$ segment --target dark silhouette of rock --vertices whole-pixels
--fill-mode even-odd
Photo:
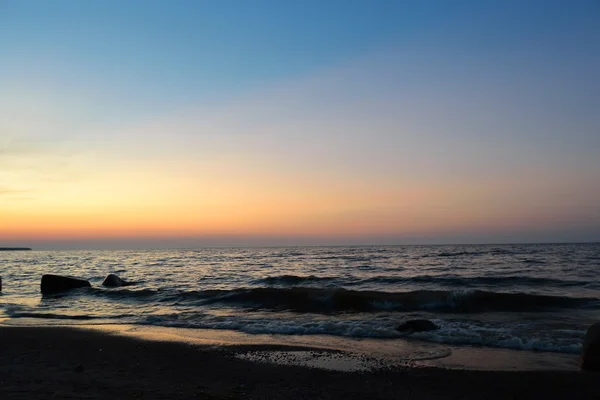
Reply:
[[[104,286],[109,287],[113,287],[128,286],[133,284],[122,279],[118,276],[115,274],[109,274],[105,279],[102,284]]]
[[[0,251],[29,251],[33,250],[31,248],[23,247],[0,247]]]
[[[413,320],[406,321],[399,325],[395,330],[402,332],[418,332],[435,330],[439,328],[432,322],[428,320],[422,319],[417,319]]]
[[[600,322],[599,322],[591,326],[587,330],[582,348],[581,357],[581,369],[589,371],[600,371]]]
[[[49,274],[47,274],[42,276],[41,283],[41,290],[42,294],[48,294],[57,293],[77,288],[86,287],[91,287],[90,283],[86,280]]]

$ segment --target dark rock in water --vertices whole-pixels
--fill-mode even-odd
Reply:
[[[415,320],[411,320],[404,322],[397,327],[396,330],[402,332],[418,332],[434,330],[438,329],[437,325],[432,322],[428,320],[422,319],[417,319]]]
[[[113,287],[128,286],[133,284],[122,279],[118,276],[114,274],[109,274],[105,279],[102,284],[104,286],[109,287]]]
[[[49,294],[61,292],[77,288],[87,287],[91,287],[91,284],[86,280],[74,278],[55,275],[48,274],[42,276],[41,283],[41,290],[42,294]]]
[[[589,371],[600,371],[600,322],[589,327],[586,333],[581,354],[581,369]]]

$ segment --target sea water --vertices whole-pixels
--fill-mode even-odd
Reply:
[[[115,251],[50,251],[0,252],[0,275],[3,279],[3,291],[0,295],[0,318],[9,323],[112,324],[238,331],[249,334],[277,334],[298,338],[323,337],[394,341],[404,339],[424,343],[474,346],[577,354],[580,350],[586,328],[600,319],[600,244],[538,244],[530,245],[396,246],[256,248],[233,248]],[[67,275],[90,280],[92,287],[49,296],[40,294],[40,279],[43,274]],[[401,322],[415,318],[431,320],[439,329],[412,333],[395,330]],[[117,288],[105,288],[101,284],[108,273],[114,273],[135,285]]]

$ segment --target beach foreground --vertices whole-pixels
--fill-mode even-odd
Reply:
[[[411,399],[500,399],[565,398],[600,399],[600,387],[597,374],[569,371],[526,371],[514,372],[455,370],[441,368],[400,366],[364,372],[346,372],[258,362],[240,358],[239,354],[276,350],[307,351],[307,348],[261,345],[213,346],[168,341],[150,340],[114,335],[103,331],[58,327],[0,327],[0,399],[67,398],[83,398],[87,399],[120,398],[158,399],[191,398],[223,399],[238,398],[261,399],[284,398],[330,399],[396,398]]]

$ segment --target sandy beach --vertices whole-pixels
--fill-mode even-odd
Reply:
[[[118,335],[105,331],[63,327],[17,327],[5,326],[0,328],[0,399],[103,399],[107,398],[168,399],[192,398],[221,399],[245,398],[252,399],[298,398],[313,399],[533,399],[600,399],[600,387],[597,374],[574,371],[479,371],[424,367],[395,366],[369,371],[348,372],[260,362],[260,357],[240,358],[240,354],[265,354],[273,350],[292,352],[307,352],[307,348],[263,344],[257,345],[242,344],[226,346],[159,340],[143,340],[137,337]]]

